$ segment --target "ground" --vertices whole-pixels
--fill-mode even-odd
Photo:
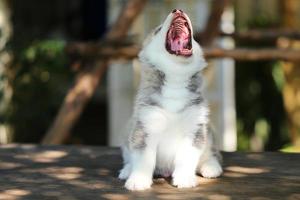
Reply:
[[[166,180],[159,178],[155,180],[152,189],[142,192],[129,192],[123,187],[124,182],[117,179],[119,169],[121,169],[122,161],[119,148],[79,146],[49,146],[19,145],[13,144],[11,145],[5,145],[0,147],[0,200],[86,200],[109,199],[113,200],[140,199],[196,199],[219,200],[242,199],[261,199],[265,200],[270,199],[286,199],[293,200],[300,199],[300,154],[291,154],[270,152],[262,153],[223,153],[224,161],[224,172],[223,176],[217,179],[207,179],[199,177],[199,186],[191,189],[178,189],[170,185],[170,180]]]

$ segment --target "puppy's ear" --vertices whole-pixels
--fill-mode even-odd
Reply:
[[[143,43],[143,46],[145,46],[150,43],[154,36],[158,34],[161,30],[162,29],[162,25],[160,25],[158,26],[150,32],[150,33],[146,38]]]
[[[159,26],[154,29],[154,33],[152,34],[156,35],[159,31],[160,33],[160,31],[162,27],[162,25]]]

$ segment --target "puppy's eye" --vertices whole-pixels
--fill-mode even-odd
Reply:
[[[161,27],[160,27],[156,29],[154,33],[155,36],[161,29]]]

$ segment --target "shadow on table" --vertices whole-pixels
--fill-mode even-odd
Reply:
[[[129,192],[123,188],[124,182],[117,179],[118,171],[121,167],[122,160],[119,149],[113,148],[78,146],[44,146],[22,145],[7,145],[0,148],[0,200],[45,200],[49,199],[68,200],[84,200],[109,199],[114,200],[137,199],[207,199],[211,200],[234,199],[300,199],[300,177],[299,173],[300,165],[298,161],[300,156],[296,154],[264,153],[263,154],[251,153],[246,154],[240,153],[224,153],[224,172],[223,176],[217,179],[206,179],[199,177],[200,186],[190,189],[178,189],[170,185],[169,181],[167,181],[161,178],[155,179],[152,189],[142,192]]]

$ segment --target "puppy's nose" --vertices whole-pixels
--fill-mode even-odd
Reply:
[[[174,13],[179,13],[177,14],[182,13],[184,12],[181,10],[175,9],[171,12]]]

